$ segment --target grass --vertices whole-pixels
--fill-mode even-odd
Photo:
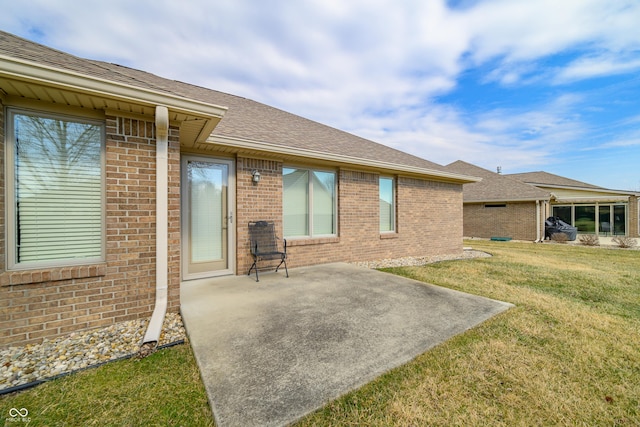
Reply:
[[[563,245],[473,241],[466,244],[493,254],[491,258],[446,262],[419,267],[389,269],[393,273],[458,290],[514,303],[515,307],[450,340],[301,420],[298,426],[391,426],[481,426],[581,425],[640,426],[640,251],[619,250]],[[28,408],[32,426],[177,425],[209,426],[213,423],[206,396],[190,347],[182,345],[160,351],[145,359],[117,362],[47,383],[32,389],[0,398],[1,413],[7,418],[10,408]],[[6,420],[4,425],[19,425]]]
[[[11,408],[27,408],[31,426],[171,426],[175,425],[212,426],[213,422],[206,395],[195,360],[188,343],[158,351],[145,359],[132,359],[111,363],[49,382],[25,391],[4,396],[0,400],[1,414],[6,426],[22,426],[26,423],[6,421]]]
[[[447,262],[418,267],[388,269],[393,273],[458,290],[514,303],[516,307],[443,344],[332,403],[301,421],[299,426],[340,425],[461,426],[602,425],[639,426],[640,421],[640,252],[560,245],[473,241],[467,243],[477,249],[493,253],[493,257],[461,262]]]

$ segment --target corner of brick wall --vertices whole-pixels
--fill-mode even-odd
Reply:
[[[0,271],[0,347],[22,345],[69,333],[150,316],[155,304],[156,263],[155,258],[155,175],[155,127],[153,122],[122,117],[106,116],[106,262],[95,265],[17,272]],[[171,127],[169,139],[169,258],[167,266],[169,276],[168,311],[179,311],[180,263],[180,164],[179,129]],[[0,146],[4,150],[4,137]]]

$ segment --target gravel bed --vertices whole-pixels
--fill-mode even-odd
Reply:
[[[354,262],[353,264],[371,269],[397,267],[410,266],[417,266],[444,261],[469,259],[483,257],[490,257],[491,255],[485,252],[474,250],[469,250],[465,249],[462,254],[429,256],[421,257],[407,257],[391,259],[386,259],[374,261],[360,262]]]
[[[141,349],[140,345],[146,330],[148,318],[115,324],[108,327],[76,333],[50,340],[45,339],[42,344],[32,344],[21,347],[12,347],[0,351],[0,390],[6,389],[53,377],[138,353]],[[158,346],[170,344],[187,338],[180,314],[167,312]]]

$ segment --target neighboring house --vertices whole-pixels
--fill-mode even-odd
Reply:
[[[457,161],[446,166],[453,172],[481,177],[482,181],[464,185],[464,235],[468,237],[490,238],[495,237],[509,237],[513,239],[537,241],[544,239],[544,222],[549,212],[550,193],[510,177],[496,173],[462,161]]]
[[[504,175],[487,170],[462,161],[456,161],[446,167],[453,172],[481,177],[482,181],[464,185],[464,235],[468,237],[490,238],[495,237],[510,237],[514,239],[538,241],[544,239],[544,220],[550,216],[559,217],[568,223],[577,227],[580,234],[593,234],[604,237],[608,236],[623,235],[638,237],[639,221],[639,209],[638,194],[633,192],[607,189],[582,182],[544,172],[538,172]]]
[[[156,341],[165,310],[178,311],[180,287],[189,285],[187,280],[246,273],[252,262],[249,249],[248,222],[258,220],[274,220],[278,234],[288,239],[289,267],[331,262],[460,253],[462,249],[462,185],[477,180],[428,161],[251,100],[160,77],[145,72],[108,63],[82,59],[0,31],[0,125],[2,157],[0,204],[0,346],[20,345],[53,336],[152,315],[145,341]]]
[[[545,172],[534,172],[505,175],[551,193],[551,216],[560,217],[563,221],[576,227],[579,234],[595,234],[601,236],[624,236],[639,237],[639,194],[635,192],[609,189],[574,180]]]

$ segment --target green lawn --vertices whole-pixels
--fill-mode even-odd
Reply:
[[[21,392],[3,396],[0,400],[0,406],[5,426],[25,426],[23,422],[7,422],[11,408],[28,409],[31,426],[213,426],[212,416],[196,363],[189,345],[184,344],[161,350],[144,359],[130,359],[111,363],[52,381]]]
[[[555,244],[473,241],[466,244],[493,254],[491,258],[446,262],[419,267],[390,269],[393,273],[451,288],[513,303],[516,307],[437,347],[301,420],[299,426],[390,426],[457,425],[461,426],[602,425],[640,426],[640,251],[616,250]],[[145,359],[120,361],[54,381],[23,392],[0,398],[3,417],[7,418],[11,408],[28,408],[32,426],[93,425],[171,425],[202,426],[213,425],[205,393],[190,348],[185,344],[160,351]],[[6,420],[5,425],[23,425]]]
[[[335,425],[402,426],[533,426],[567,425],[574,426],[640,426],[640,251],[618,250],[551,244],[472,241],[465,244],[494,254],[492,258],[446,262],[419,267],[389,269],[393,273],[442,286],[513,303],[516,307],[445,343],[327,406],[301,422],[303,426]]]

